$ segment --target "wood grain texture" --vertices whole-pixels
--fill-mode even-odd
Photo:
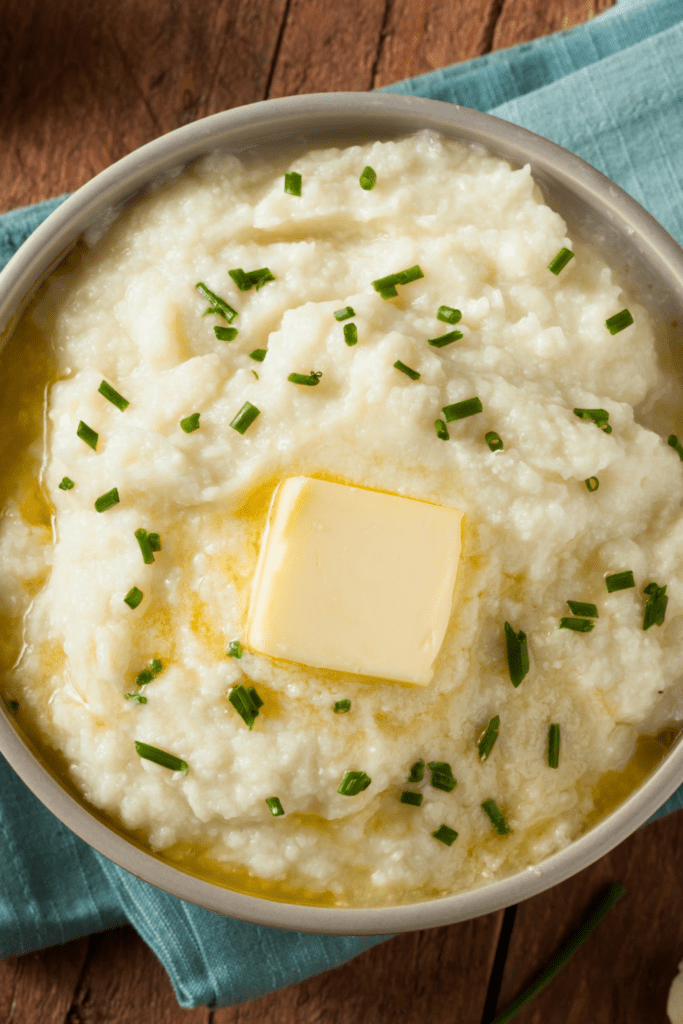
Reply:
[[[65,1024],[88,954],[90,939],[84,938],[40,952],[10,959],[0,962],[0,1021],[5,1024]]]
[[[501,12],[496,24],[493,36],[493,49],[504,48],[558,31],[564,30],[585,22],[613,5],[613,0],[556,0],[552,3],[541,4],[536,0],[504,0]]]

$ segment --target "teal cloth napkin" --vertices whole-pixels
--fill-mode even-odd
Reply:
[[[678,171],[683,159],[683,7],[681,0],[621,0],[617,7],[569,31],[390,86],[387,91],[431,97],[490,112],[547,137],[583,157],[630,193],[683,244],[683,186]],[[224,918],[162,893],[112,864],[81,842],[34,798],[0,757],[0,846],[4,870],[0,874],[0,958],[12,956],[130,922],[154,951],[167,970],[181,1006],[226,1006],[243,1002],[343,963],[385,937],[317,936],[284,932]],[[65,197],[0,216],[0,267],[31,232]],[[683,786],[655,816],[683,807]]]

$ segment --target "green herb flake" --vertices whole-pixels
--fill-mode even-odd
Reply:
[[[344,774],[337,791],[339,794],[347,796],[354,796],[368,788],[371,783],[371,778],[363,771],[348,770]]]
[[[252,686],[248,690],[241,684],[232,688],[228,696],[229,701],[251,731],[255,721],[259,713],[259,708],[264,704]]]
[[[654,625],[661,626],[664,621],[668,599],[666,592],[666,585],[661,587],[654,582],[649,584],[645,587],[643,592],[648,596],[644,611],[643,630],[647,630]]]
[[[124,602],[132,609],[136,609],[143,600],[143,592],[134,585],[129,591],[124,598]]]
[[[431,785],[435,788],[450,793],[457,787],[457,781],[453,776],[450,764],[443,762],[429,762],[427,766],[431,773]]]
[[[263,362],[265,358],[267,353],[267,349],[256,349],[249,353],[249,358],[259,363]]]
[[[73,489],[75,485],[74,481],[69,478],[65,476],[62,480],[58,485],[59,489],[66,491]]]
[[[10,699],[7,703],[8,710],[13,717],[17,717],[20,707],[19,701],[15,699]]]
[[[243,647],[240,641],[236,639],[229,642],[227,650],[227,656],[236,659],[241,659],[243,654]]]
[[[445,824],[442,824],[437,830],[432,833],[433,837],[442,843],[449,847],[452,846],[458,836],[457,832]]]
[[[343,328],[344,339],[347,346],[351,347],[357,344],[358,339],[357,326],[354,324],[345,324]]]
[[[433,347],[440,348],[444,347],[463,338],[462,332],[456,330],[428,340],[428,344]]]
[[[574,408],[574,414],[581,419],[587,421],[591,421],[605,433],[611,433],[612,429],[608,422],[609,418],[609,413],[605,410],[600,408],[596,409],[578,408]]]
[[[284,178],[284,193],[294,196],[301,197],[302,193],[302,176],[300,173],[292,171],[293,172],[286,172]]]
[[[87,444],[92,450],[96,451],[99,437],[98,433],[88,426],[84,421],[80,421],[77,430],[77,436]]]
[[[240,268],[236,268],[227,272],[240,291],[248,291],[255,285],[257,291],[264,285],[270,281],[274,281],[275,277],[268,268],[262,268],[252,271],[246,272]]]
[[[284,815],[285,813],[279,798],[277,797],[266,798],[266,802],[272,816],[275,817]]]
[[[244,435],[249,426],[253,423],[260,413],[259,409],[247,401],[242,407],[230,423],[231,427],[241,434]]]
[[[420,373],[409,367],[401,361],[397,360],[392,366],[397,369],[403,373],[407,376],[412,380],[418,380],[420,377]]]
[[[455,308],[445,305],[441,305],[438,309],[436,317],[439,321],[454,325],[460,321],[462,317],[461,311]]]
[[[632,570],[628,570],[606,576],[605,581],[607,592],[611,593],[635,587],[635,582]]]
[[[483,408],[481,400],[477,397],[473,397],[447,406],[442,409],[446,422],[451,422],[466,418],[482,412]]]
[[[135,747],[137,752],[141,758],[149,760],[172,771],[179,771],[186,775],[189,771],[187,762],[176,756],[151,745],[137,741],[135,741]]]
[[[368,191],[372,190],[375,186],[377,177],[376,173],[372,167],[366,166],[363,170],[360,176],[359,181],[360,186],[363,190]]]
[[[346,306],[334,312],[334,316],[337,321],[341,322],[355,316],[355,312],[352,307]]]
[[[230,325],[238,317],[238,312],[225,301],[212,291],[202,282],[198,282],[195,287],[207,300],[210,304],[203,314],[204,317],[209,316],[218,316],[226,320]]]
[[[489,818],[493,826],[500,835],[509,834],[511,830],[507,824],[502,813],[493,799],[488,799],[481,803],[481,806]]]
[[[611,335],[615,335],[631,325],[634,321],[629,309],[624,309],[606,320],[605,324]]]
[[[423,799],[423,794],[418,792],[410,791],[405,791],[401,793],[400,801],[401,803],[419,807],[422,805]]]
[[[486,729],[482,734],[478,742],[478,756],[481,762],[487,760],[491,753],[499,734],[500,721],[500,717],[497,715],[490,719]]]
[[[424,275],[419,265],[416,265],[403,271],[383,277],[372,282],[372,286],[380,295],[384,299],[393,298],[398,294],[396,285],[404,285],[424,277]]]
[[[249,277],[242,268],[236,268],[228,271],[229,275],[237,287],[241,291],[249,291],[253,285]]]
[[[683,460],[683,446],[675,434],[671,434],[668,438],[667,442],[669,446],[673,448],[678,454],[681,460]]]
[[[193,432],[199,429],[200,423],[199,424],[200,416],[200,412],[196,412],[180,420],[180,426],[183,431],[188,434]]]
[[[493,452],[503,450],[504,446],[501,437],[494,431],[490,431],[485,434],[485,440],[489,448]]]
[[[515,633],[510,623],[506,621],[504,627],[509,674],[513,687],[518,687],[529,671],[528,645],[526,634],[522,631]]]
[[[141,686],[149,684],[152,681],[162,672],[164,667],[162,662],[159,658],[155,658],[149,663],[148,667],[144,669],[136,676],[135,681],[136,685]]]
[[[222,341],[229,342],[233,341],[238,335],[238,329],[231,327],[214,326],[214,333],[217,339]]]
[[[120,502],[118,490],[115,486],[114,488],[97,498],[93,505],[98,513],[105,512]]]
[[[121,411],[124,412],[130,403],[118,392],[103,379],[98,389],[98,392]]]
[[[574,256],[574,253],[570,250],[563,247],[552,260],[548,266],[548,270],[557,276],[563,270]]]
[[[287,380],[298,385],[311,386],[315,386],[319,384],[320,379],[323,375],[321,371],[311,371],[308,375],[297,373],[292,373],[288,376]]]
[[[559,724],[552,724],[549,726],[548,739],[548,764],[550,768],[557,769],[559,765],[560,733],[560,728]]]
[[[445,422],[441,419],[437,419],[434,424],[437,437],[442,440],[449,440],[450,436]]]
[[[411,768],[409,777],[407,781],[410,783],[417,783],[423,780],[424,775],[425,763],[423,760],[418,760]]]
[[[161,544],[160,535],[157,533],[149,533],[148,538],[151,549],[153,552],[157,552],[161,551]]]
[[[599,479],[594,476],[589,478],[584,481],[587,488],[590,492],[596,491],[599,487]]]
[[[136,704],[143,705],[148,703],[148,698],[142,694],[136,693],[124,693],[124,698]]]
[[[597,606],[592,603],[568,600],[567,603],[573,615],[589,618],[598,618],[599,616]]]
[[[590,632],[594,629],[595,623],[593,620],[586,618],[561,617],[558,629],[565,629],[581,633],[586,633]]]
[[[341,714],[350,712],[351,708],[351,699],[344,699],[335,702],[333,708],[334,713]]]
[[[142,528],[138,528],[134,533],[139,545],[142,555],[144,564],[150,564],[154,563],[154,550],[152,547],[149,536],[146,530]]]

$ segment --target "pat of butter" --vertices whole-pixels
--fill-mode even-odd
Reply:
[[[442,643],[450,614],[461,546],[461,511],[395,495],[303,477],[283,480],[274,494],[262,543],[252,590],[246,642],[253,651],[313,666],[425,685],[432,679],[433,663]]]

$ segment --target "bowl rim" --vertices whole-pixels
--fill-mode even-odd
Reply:
[[[418,121],[412,132],[426,126],[488,149],[492,141],[506,150],[505,159],[546,172],[633,237],[683,305],[683,251],[661,225],[629,195],[585,161],[544,138],[491,115],[441,101],[390,93],[324,93],[267,100],[211,115],[151,141],[105,169],[69,197],[33,232],[0,274],[0,330],[5,339],[37,287],[66,254],[80,235],[108,210],[115,209],[161,173],[212,150],[230,149],[230,139],[250,136],[253,144],[306,137],[307,131],[322,131],[324,124],[332,124],[340,134],[351,118],[364,119],[395,137],[408,134],[407,122]],[[613,848],[647,820],[683,781],[683,743],[676,743],[660,764],[628,798],[589,831],[536,865],[483,886],[439,898],[395,906],[356,908],[306,906],[238,892],[191,874],[145,850],[107,825],[63,784],[41,760],[0,701],[0,751],[27,786],[61,822],[102,855],[139,878],[190,903],[255,924],[311,933],[377,935],[438,926],[486,914],[537,894],[583,869]]]

